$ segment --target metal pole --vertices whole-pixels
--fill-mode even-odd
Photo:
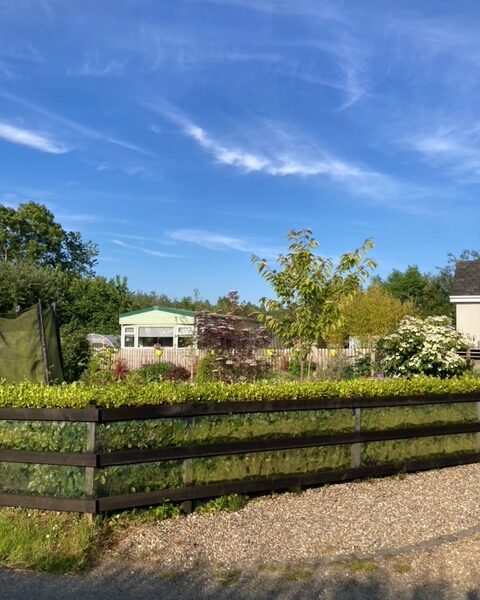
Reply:
[[[45,382],[48,386],[50,383],[50,373],[48,363],[47,349],[46,345],[44,325],[42,304],[40,299],[37,304],[37,311],[39,327],[40,341],[43,361],[44,367],[44,376]]]
[[[63,357],[60,334],[59,318],[56,303],[52,303],[52,308],[54,319],[56,335],[58,350],[58,354],[60,362],[60,365],[63,377],[65,376],[64,364]]]

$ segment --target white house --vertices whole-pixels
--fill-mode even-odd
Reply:
[[[120,314],[119,322],[121,326],[121,348],[146,348],[156,346],[179,348],[191,346],[194,340],[194,333],[196,312],[181,309],[154,306],[144,309]]]
[[[458,331],[467,335],[473,340],[473,347],[480,347],[480,260],[474,260],[470,261],[461,261],[457,262],[450,301],[456,305],[456,327]]]

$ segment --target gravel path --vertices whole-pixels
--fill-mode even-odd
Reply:
[[[192,515],[164,521],[156,525],[133,530],[116,546],[112,558],[150,564],[157,569],[169,571],[187,570],[200,565],[229,569],[248,568],[278,563],[330,563],[334,560],[356,557],[364,558],[406,555],[430,549],[442,544],[468,539],[480,532],[480,464],[397,477],[334,485],[306,491],[300,494],[287,494],[253,500],[239,512],[210,515]]]
[[[257,499],[237,513],[182,517],[123,533],[116,546],[96,569],[84,576],[56,576],[0,570],[0,600],[47,600],[66,597],[70,600],[113,600],[124,599],[153,600],[181,600],[186,597],[201,600],[413,600],[480,600],[480,572],[477,565],[480,552],[480,464],[367,482],[335,485],[301,493]]]

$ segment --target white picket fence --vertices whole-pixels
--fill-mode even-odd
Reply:
[[[160,362],[170,362],[184,367],[191,370],[208,351],[188,348],[162,348],[160,355],[152,348],[124,348],[118,350],[115,359],[124,361],[129,370],[135,370],[144,365]],[[366,349],[323,349],[313,349],[310,356],[312,362],[321,367],[336,361],[348,363],[353,361],[358,357],[367,355],[371,352]],[[292,351],[288,349],[277,349],[273,351],[259,350],[257,355],[268,359],[273,368],[281,369],[292,355]]]

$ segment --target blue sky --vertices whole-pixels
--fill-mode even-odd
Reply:
[[[334,257],[361,244],[366,237],[374,237],[380,275],[413,263],[428,271],[445,263],[447,253],[479,248],[480,120],[480,7],[476,1],[443,1],[201,0],[0,0],[0,202],[13,206],[28,199],[46,204],[66,228],[77,230],[100,245],[99,274],[126,274],[133,289],[156,290],[178,297],[197,289],[210,300],[235,288],[246,299],[256,300],[267,291],[249,261],[252,252],[271,258],[286,248],[286,232],[292,228],[312,227],[323,254]]]

